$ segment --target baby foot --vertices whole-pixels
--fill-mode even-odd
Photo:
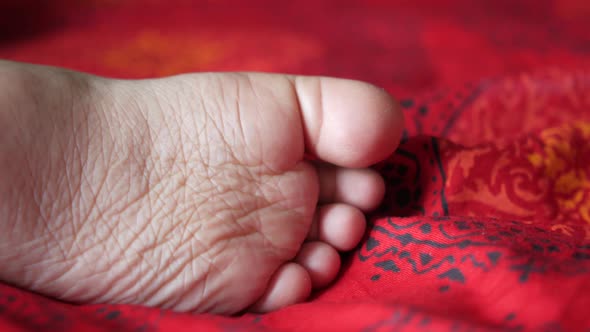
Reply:
[[[366,167],[384,159],[395,150],[401,135],[403,120],[398,106],[385,91],[361,82],[329,78],[244,73],[190,74],[161,79],[133,81],[105,79],[51,68],[0,62],[0,175],[0,221],[5,232],[0,235],[1,280],[50,296],[77,303],[115,303],[138,304],[189,312],[235,313],[246,309],[263,313],[306,300],[312,290],[326,287],[335,279],[340,267],[339,251],[351,250],[359,243],[365,228],[364,213],[378,206],[385,191],[382,177]]]

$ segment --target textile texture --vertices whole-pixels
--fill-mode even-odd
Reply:
[[[0,3],[0,58],[60,66],[107,76],[130,78],[153,77],[193,71],[265,71],[336,76],[363,80],[382,86],[398,98],[405,111],[407,126],[400,149],[386,161],[374,166],[386,177],[387,196],[379,210],[370,216],[367,234],[358,249],[345,256],[342,273],[330,288],[314,295],[311,301],[264,315],[245,314],[234,317],[182,314],[136,306],[114,305],[75,305],[63,303],[5,285],[0,285],[0,331],[10,331],[432,331],[590,331],[590,2],[586,0],[487,1],[451,0],[290,1],[86,0],[13,0]]]

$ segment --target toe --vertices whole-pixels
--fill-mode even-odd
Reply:
[[[310,276],[305,268],[296,263],[286,263],[277,270],[270,281],[267,290],[263,295],[248,311],[262,313],[276,310],[294,304],[305,301],[310,295],[312,287]]]
[[[338,273],[340,268],[340,257],[337,251],[329,245],[323,242],[316,241],[303,244],[299,253],[295,259],[295,261],[305,268],[308,272],[314,289],[325,287],[334,280]]]
[[[378,206],[382,200],[385,192],[385,186],[383,178],[375,171],[371,169],[349,169],[324,165],[318,166],[318,176],[320,183],[320,194],[319,198],[320,202],[325,203],[339,202],[352,205],[364,211],[368,211],[372,210]]]
[[[345,167],[365,167],[380,161],[384,159],[394,151],[400,140],[403,128],[403,116],[399,106],[387,92],[370,84],[349,80],[320,77],[310,77],[301,76],[293,78],[302,115],[305,138],[305,146],[307,153],[324,161]]]
[[[356,247],[363,236],[366,226],[366,222],[364,214],[358,209],[346,204],[330,204],[319,207],[308,239],[311,240],[319,240],[324,242],[341,251],[347,251]]]

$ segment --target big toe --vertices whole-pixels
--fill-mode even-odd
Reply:
[[[403,127],[403,116],[400,108],[394,99],[384,90],[367,83],[358,81],[321,77],[312,77],[300,76],[293,79],[302,113],[303,125],[305,132],[305,144],[307,153],[322,160],[339,166],[355,168],[366,167],[384,159],[396,149],[401,138]]]

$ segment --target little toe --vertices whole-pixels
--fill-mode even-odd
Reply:
[[[353,169],[343,168],[322,164],[317,167],[320,186],[319,202],[324,203],[330,203],[339,202],[352,205],[364,211],[369,211],[375,209],[382,201],[385,191],[385,184],[383,179],[379,173],[371,169]]]
[[[310,295],[312,288],[312,281],[308,272],[304,267],[296,263],[291,262],[283,265],[275,272],[268,284],[267,290],[257,302],[250,307],[249,311],[262,313],[277,310],[284,307],[305,301]]]
[[[330,245],[340,251],[347,251],[351,250],[357,246],[364,234],[366,227],[366,220],[364,214],[358,209],[349,205],[348,204],[330,204],[319,207],[314,219],[308,240],[317,240],[322,241]]]
[[[323,242],[316,241],[303,244],[299,253],[295,259],[295,261],[305,268],[308,272],[311,279],[311,283],[314,289],[325,287],[335,279],[340,269],[340,257],[337,251],[333,247]]]

